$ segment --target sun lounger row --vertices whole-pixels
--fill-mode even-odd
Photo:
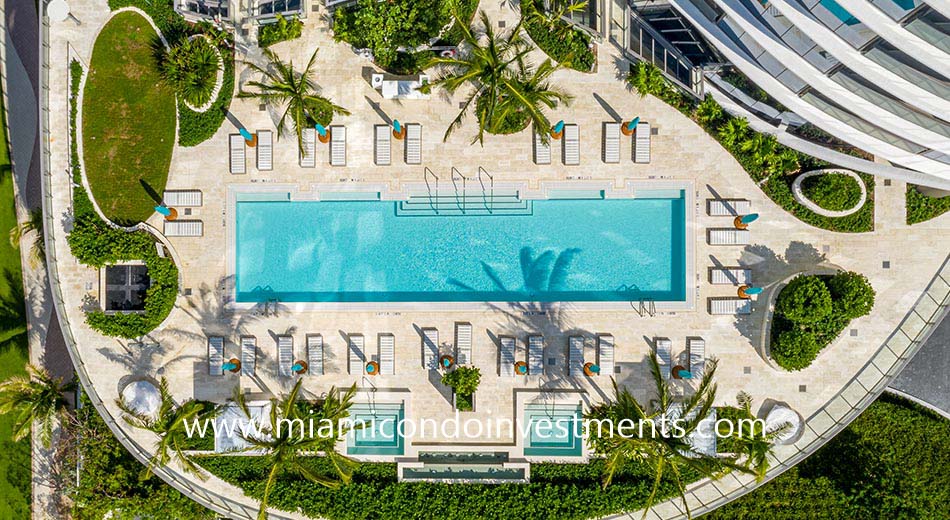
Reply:
[[[649,122],[640,121],[637,125],[634,137],[633,156],[634,163],[646,164],[651,162],[651,138],[652,130]]]
[[[203,222],[200,220],[177,220],[169,221],[167,220],[163,222],[163,234],[167,237],[199,237],[203,236]]]
[[[239,132],[238,134],[230,134],[229,139],[229,171],[233,174],[244,174],[247,172],[246,165],[246,151],[247,141]],[[257,169],[261,171],[268,171],[273,169],[273,133],[269,130],[259,130],[257,133],[257,141],[256,145]]]
[[[339,125],[334,125],[329,128],[330,136],[330,166],[346,166],[346,127]]]
[[[615,122],[604,122],[602,126],[602,159],[604,163],[615,164],[620,162],[621,136],[621,123]],[[578,124],[565,124],[563,128],[562,143],[562,161],[564,165],[578,165],[580,161],[580,134]],[[637,126],[633,146],[633,160],[637,163],[649,163],[651,159],[650,149],[651,145],[651,128],[649,122],[640,122]],[[551,158],[550,143],[543,142],[543,137],[537,132],[533,133],[533,152],[535,164],[542,165],[550,164]]]
[[[660,371],[660,374],[663,379],[669,379],[671,375],[672,363],[672,342],[667,338],[654,338],[654,347]]]
[[[751,237],[749,230],[742,230],[731,228],[711,228],[707,230],[708,245],[746,245],[750,243]]]
[[[709,216],[720,217],[733,217],[741,215],[748,215],[751,211],[751,205],[750,201],[743,199],[707,199],[707,212]]]
[[[701,379],[704,373],[706,360],[705,353],[705,340],[697,337],[688,338],[686,343],[688,360],[687,364],[690,375],[693,379]],[[654,346],[657,359],[660,370],[660,374],[663,379],[669,379],[672,374],[673,363],[672,348],[672,342],[668,338],[662,337],[654,337]]]
[[[614,122],[603,122],[603,148],[602,159],[604,163],[612,164],[620,162],[620,134],[621,132],[620,123]]]
[[[751,307],[751,300],[742,298],[709,298],[709,312],[713,315],[737,315],[750,314],[752,310]]]
[[[169,207],[201,207],[203,203],[202,191],[198,190],[166,190],[163,194],[163,203]]]
[[[725,267],[719,268],[715,267],[710,269],[709,274],[710,283],[716,285],[752,285],[751,269],[740,267]]]

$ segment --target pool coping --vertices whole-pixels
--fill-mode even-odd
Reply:
[[[696,241],[702,234],[698,228],[699,198],[694,181],[683,179],[626,179],[620,188],[615,181],[605,179],[593,180],[542,181],[533,189],[528,181],[494,182],[494,189],[517,190],[522,200],[549,200],[559,198],[549,196],[559,190],[580,191],[603,191],[603,199],[635,198],[637,192],[663,190],[682,190],[685,198],[684,225],[685,254],[683,280],[685,296],[683,301],[654,301],[654,311],[658,312],[696,311],[700,278],[696,263]],[[236,204],[241,196],[260,195],[265,200],[275,200],[267,197],[286,194],[288,201],[321,201],[320,193],[346,193],[353,197],[345,200],[370,200],[391,201],[407,200],[409,196],[432,193],[425,182],[404,182],[395,186],[388,183],[313,183],[305,185],[306,189],[295,183],[258,183],[232,184],[228,186],[225,211],[222,217],[225,223],[227,260],[226,308],[236,311],[252,311],[260,307],[261,302],[238,302],[236,292]],[[526,303],[537,304],[542,308],[565,306],[577,311],[632,311],[641,314],[645,312],[639,301],[554,301],[550,302],[500,301],[367,302],[277,302],[281,309],[292,312],[297,311],[482,311],[493,309],[521,310]],[[367,194],[367,198],[360,199],[358,194]]]

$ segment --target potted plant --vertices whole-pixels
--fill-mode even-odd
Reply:
[[[445,374],[442,378],[442,383],[453,389],[453,403],[456,409],[460,411],[474,411],[475,402],[474,395],[480,382],[480,370],[474,367],[460,366],[455,370]]]

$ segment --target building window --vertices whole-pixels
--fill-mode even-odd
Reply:
[[[186,11],[205,16],[213,17],[228,18],[229,10],[228,0],[185,0],[184,7]]]
[[[297,12],[301,12],[301,0],[275,0],[271,1],[258,2],[258,15],[270,15],[278,13]]]

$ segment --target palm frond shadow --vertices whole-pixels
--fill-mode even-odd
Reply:
[[[27,318],[24,291],[22,281],[12,270],[3,270],[2,276],[9,289],[8,294],[0,296],[0,353],[13,348],[19,349],[24,356],[28,355],[27,330]]]

